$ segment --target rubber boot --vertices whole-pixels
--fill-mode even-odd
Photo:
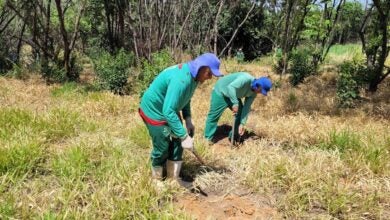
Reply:
[[[192,184],[191,182],[183,181],[179,176],[181,169],[183,161],[175,161],[167,160],[167,178],[174,181],[175,182],[180,186],[184,187],[185,188],[190,189],[192,188]]]
[[[155,166],[157,167],[152,167],[152,183],[156,190],[157,191],[163,191],[165,187],[163,181],[163,167],[161,166]]]

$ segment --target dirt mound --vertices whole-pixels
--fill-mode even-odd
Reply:
[[[278,214],[276,208],[273,208],[262,201],[254,201],[252,197],[245,196],[241,196],[236,194],[219,195],[212,195],[204,196],[192,194],[186,194],[177,199],[180,209],[184,210],[188,214],[197,219],[279,219]]]

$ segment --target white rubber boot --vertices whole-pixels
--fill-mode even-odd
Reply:
[[[152,178],[158,180],[160,180],[161,182],[163,175],[163,167],[161,166],[155,166],[157,167],[152,167]]]
[[[162,182],[163,176],[163,168],[162,166],[158,166],[154,167],[152,165],[152,183],[156,190],[156,191],[160,191],[164,190],[165,187],[163,181]]]
[[[175,161],[167,160],[166,166],[167,168],[167,178],[176,182],[181,186],[185,188],[190,189],[192,188],[192,184],[191,182],[183,181],[180,177],[179,175],[180,173],[183,161]]]

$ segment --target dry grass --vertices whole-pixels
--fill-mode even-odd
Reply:
[[[221,194],[243,188],[268,198],[272,206],[277,208],[279,213],[286,218],[327,219],[390,219],[390,136],[389,109],[390,79],[383,83],[376,94],[364,94],[365,100],[356,109],[344,110],[337,109],[335,103],[335,74],[327,71],[318,76],[308,78],[304,83],[296,88],[291,88],[285,79],[273,74],[269,66],[261,66],[256,63],[238,64],[233,60],[225,60],[221,70],[226,73],[234,71],[247,71],[256,76],[269,75],[274,81],[281,80],[279,88],[274,88],[268,97],[258,97],[253,105],[247,128],[261,138],[254,140],[248,140],[238,149],[231,149],[222,142],[210,148],[202,138],[204,124],[209,107],[210,95],[215,79],[202,85],[196,92],[192,100],[193,119],[196,126],[196,147],[212,169],[201,167],[192,155],[186,151],[184,173],[196,176],[195,183]],[[41,218],[154,219],[159,218],[174,219],[187,217],[181,211],[174,209],[172,199],[179,189],[170,187],[165,193],[157,193],[151,186],[148,160],[150,148],[147,131],[137,114],[138,98],[130,96],[118,96],[104,92],[86,92],[78,85],[47,85],[38,79],[30,78],[27,82],[0,77],[0,121],[2,126],[14,129],[14,133],[0,129],[0,153],[11,158],[26,158],[18,163],[0,156],[0,161],[7,165],[0,167],[0,218]],[[232,117],[227,109],[219,123],[230,125]]]
[[[248,129],[262,138],[258,141],[248,141],[242,146],[242,150],[222,153],[211,148],[208,153],[213,154],[209,161],[222,161],[233,172],[225,176],[205,176],[212,186],[218,186],[218,179],[222,179],[225,184],[219,188],[231,186],[233,182],[247,185],[253,190],[277,199],[274,205],[286,216],[296,218],[321,218],[328,219],[333,217],[353,219],[360,218],[376,218],[385,219],[389,217],[390,191],[389,185],[390,169],[390,136],[389,109],[390,79],[383,83],[376,94],[366,94],[366,101],[361,103],[357,108],[348,110],[338,109],[335,99],[336,87],[336,79],[333,73],[326,72],[320,75],[307,78],[304,83],[296,88],[291,88],[283,78],[281,87],[274,89],[268,97],[258,97],[252,107],[252,112],[248,121]],[[193,99],[195,108],[196,122],[202,133],[208,107],[209,95],[214,82],[210,82],[197,91]],[[244,69],[256,76],[265,75],[267,68],[262,68],[252,64],[247,64]],[[228,109],[221,118],[220,123],[229,125],[232,119]],[[226,69],[235,69],[238,64],[230,60]],[[268,74],[274,81],[279,80],[279,76]],[[343,151],[344,141],[348,142],[346,152]],[[203,141],[198,136],[198,141]]]

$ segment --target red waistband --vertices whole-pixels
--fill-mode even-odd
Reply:
[[[155,120],[150,118],[145,115],[141,108],[139,108],[139,114],[144,121],[149,124],[155,126],[161,126],[167,124],[167,122],[165,121],[161,121]]]

